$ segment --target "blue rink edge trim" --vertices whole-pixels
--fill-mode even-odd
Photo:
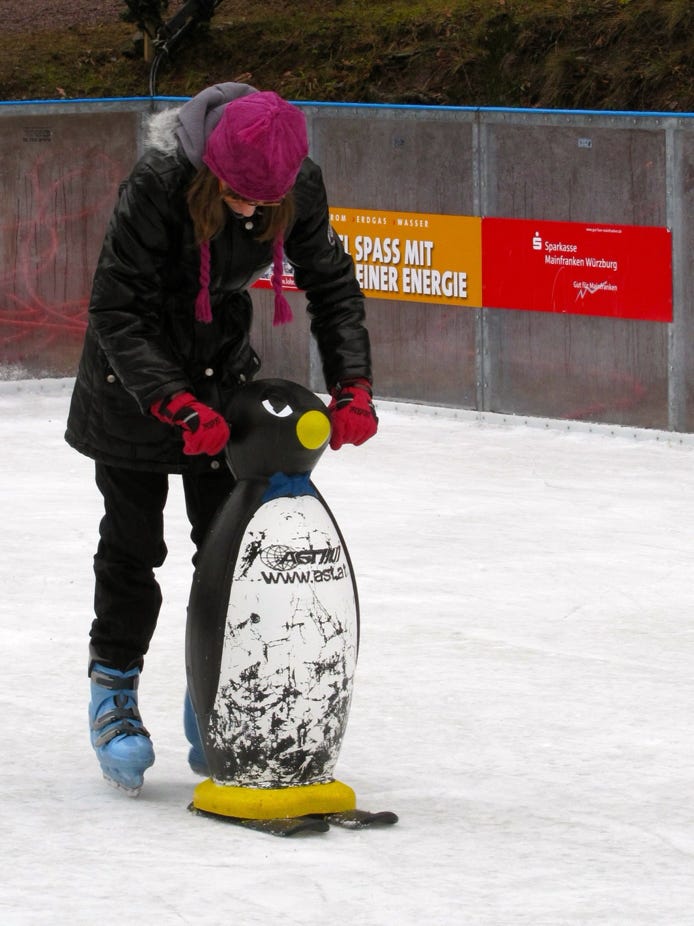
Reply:
[[[569,109],[551,109],[545,108],[409,104],[369,103],[328,101],[292,100],[295,105],[306,107],[323,108],[341,108],[440,112],[497,113],[507,113],[545,115],[572,115],[614,117],[682,118],[687,119],[694,118],[694,112],[662,111]],[[0,100],[0,107],[16,107],[36,105],[59,105],[113,103],[130,103],[185,102],[192,98],[187,96],[157,96],[89,98],[56,98],[21,100]]]
[[[0,106],[21,106],[51,104],[83,104],[133,102],[139,103],[144,102],[164,102],[169,101],[184,102],[190,99],[189,97],[163,96],[148,97],[117,97],[95,98],[56,98],[21,100],[0,100]]]

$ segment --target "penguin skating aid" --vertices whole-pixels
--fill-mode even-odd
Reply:
[[[359,612],[357,591],[348,551],[332,513],[309,477],[327,444],[331,429],[324,404],[309,390],[283,380],[260,380],[239,389],[225,413],[232,426],[226,457],[237,483],[216,517],[199,555],[189,603],[186,643],[188,685],[210,777],[196,788],[190,809],[278,835],[328,828],[329,821],[352,828],[396,821],[394,813],[371,814],[357,810],[354,791],[332,777],[348,718],[358,646]]]

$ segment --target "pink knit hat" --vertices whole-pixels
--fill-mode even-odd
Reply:
[[[212,172],[243,198],[253,201],[273,201],[281,199],[292,189],[308,150],[305,117],[299,109],[272,92],[256,92],[233,100],[226,105],[219,122],[207,140],[202,159]],[[283,254],[283,239],[278,235],[273,244],[273,261],[272,284],[275,294],[275,310],[273,325],[281,324],[292,320],[292,311],[282,292]],[[200,290],[196,302],[196,319],[209,323],[212,318],[209,296],[210,264],[209,241],[201,244]]]
[[[273,201],[283,198],[293,186],[302,163],[308,152],[305,117],[299,109],[272,92],[263,91],[249,94],[233,100],[226,105],[219,122],[207,140],[202,161],[237,193],[248,200]]]

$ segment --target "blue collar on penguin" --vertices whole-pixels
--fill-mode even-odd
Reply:
[[[279,497],[295,497],[303,495],[316,495],[316,491],[310,482],[310,473],[290,475],[281,472],[277,472],[270,477],[267,488],[262,498],[263,503]]]

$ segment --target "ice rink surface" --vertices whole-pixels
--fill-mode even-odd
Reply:
[[[324,926],[683,926],[694,923],[694,444],[632,433],[548,428],[382,404],[380,434],[366,446],[325,453],[312,477],[338,520],[353,559],[361,599],[362,641],[351,716],[336,775],[355,789],[360,807],[397,810],[401,823],[390,829],[277,839],[192,815],[185,810],[198,780],[188,768],[182,725],[184,623],[193,555],[178,480],[174,476],[166,523],[169,558],[159,573],[165,601],[140,688],[140,704],[158,756],[139,798],[132,800],[104,784],[87,737],[87,631],[91,621],[92,561],[101,509],[90,462],[63,443],[69,382],[3,384],[0,390],[2,553],[0,640],[3,794],[0,806],[0,923],[6,926],[77,924],[170,926]]]

